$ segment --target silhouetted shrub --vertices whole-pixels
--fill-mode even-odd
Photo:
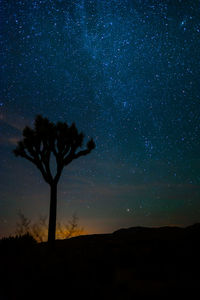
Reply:
[[[48,234],[48,230],[47,217],[45,216],[40,216],[34,223],[22,213],[18,212],[19,221],[16,224],[16,230],[15,232],[17,236],[22,236],[28,234],[32,236],[37,242],[43,242],[47,241]],[[73,214],[72,217],[66,224],[58,222],[57,224],[56,237],[58,239],[66,239],[82,235],[85,233],[84,228],[79,226],[78,221],[79,220],[76,214]]]
[[[7,252],[16,252],[26,250],[31,247],[37,243],[35,239],[28,233],[27,234],[21,235],[12,236],[8,237],[5,237],[0,240],[0,251]]]

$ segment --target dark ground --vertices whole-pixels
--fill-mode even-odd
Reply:
[[[200,223],[186,228],[172,227],[150,228],[137,227],[128,229],[122,229],[111,234],[103,234],[82,236],[66,240],[56,240],[55,250],[49,250],[46,243],[32,244],[32,242],[0,241],[0,269],[1,279],[0,300],[21,299],[65,299],[138,299],[150,297],[161,299],[168,299],[172,297],[182,298],[184,295],[190,299],[196,299],[200,291]]]

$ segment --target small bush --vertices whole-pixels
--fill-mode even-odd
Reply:
[[[6,252],[4,251],[12,252],[20,250],[26,250],[26,249],[31,247],[38,242],[28,233],[27,234],[21,235],[12,236],[8,237],[5,237],[0,240],[0,251]]]
[[[45,216],[40,216],[36,222],[34,223],[22,213],[20,211],[18,214],[19,220],[16,224],[16,235],[18,236],[22,236],[28,234],[32,236],[37,242],[43,242],[47,241],[48,234],[48,230],[47,217]],[[78,218],[76,214],[73,214],[72,218],[65,224],[57,222],[56,238],[59,239],[66,239],[77,236],[81,235],[85,233],[83,228],[79,226],[78,222]]]

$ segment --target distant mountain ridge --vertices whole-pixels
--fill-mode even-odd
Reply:
[[[153,227],[144,227],[140,226],[127,228],[122,228],[113,232],[114,233],[99,234],[83,235],[64,240],[56,240],[56,243],[64,246],[65,244],[69,246],[75,244],[86,245],[97,244],[101,247],[106,246],[109,242],[110,246],[117,243],[122,248],[124,242],[138,242],[142,241],[145,242],[158,241],[175,242],[181,240],[187,241],[189,239],[197,240],[198,242],[200,235],[200,223],[196,223],[186,227],[173,226]]]
[[[120,239],[131,239],[142,240],[140,239],[147,240],[156,239],[160,240],[164,240],[185,239],[194,237],[195,235],[200,236],[200,223],[195,223],[195,224],[185,227],[174,226],[152,227],[142,227],[138,226],[138,227],[123,228],[118,230],[114,232],[113,233],[112,235],[117,237]]]
[[[170,226],[152,227],[147,227],[139,226],[126,228],[122,228],[113,232],[113,234],[129,234],[138,233],[146,231],[150,232],[157,231],[174,231],[193,230],[200,230],[200,223],[196,223],[194,224],[186,227],[174,226]]]

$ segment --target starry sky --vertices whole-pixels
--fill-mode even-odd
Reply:
[[[40,215],[49,215],[49,188],[34,165],[24,159],[15,157],[12,153],[25,125],[33,126],[34,117],[39,113],[54,122],[61,121],[71,124],[74,120],[80,131],[84,131],[86,139],[93,137],[97,148],[89,155],[73,162],[64,169],[58,188],[58,221],[68,220],[73,213],[77,213],[80,223],[88,233],[111,232],[122,227],[139,226],[156,226],[173,225],[186,226],[200,221],[200,96],[200,0],[59,0],[0,0],[1,33],[0,37],[1,49],[0,141],[0,236],[14,231],[19,209],[28,217],[33,219]]]

